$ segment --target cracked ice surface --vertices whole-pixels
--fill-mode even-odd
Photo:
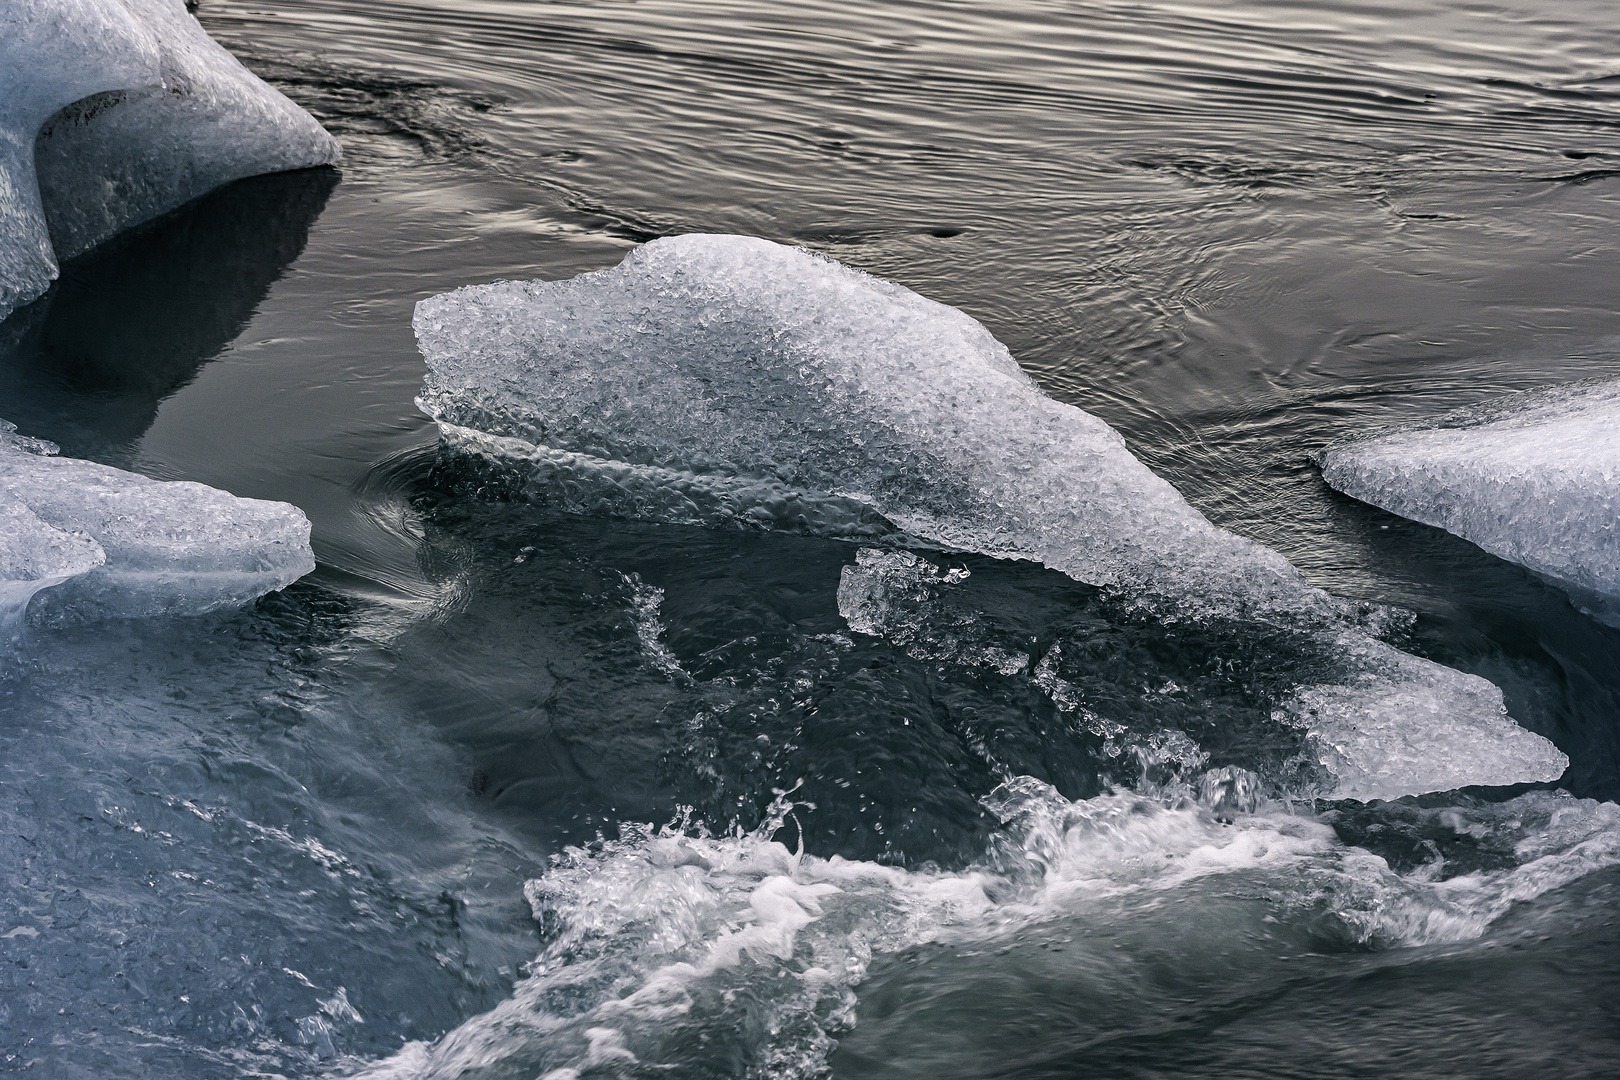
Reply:
[[[851,506],[879,515],[908,536],[949,548],[1036,561],[1084,582],[1118,589],[1173,617],[1235,617],[1302,626],[1317,635],[1318,670],[1300,673],[1296,722],[1310,727],[1341,777],[1340,794],[1377,797],[1460,786],[1556,779],[1569,762],[1551,743],[1506,719],[1498,689],[1484,680],[1401,653],[1356,627],[1345,605],[1312,586],[1280,554],[1214,526],[1130,454],[1118,433],[1094,416],[1046,397],[982,325],[961,312],[814,254],[747,237],[691,235],[646,243],[616,267],[557,282],[505,282],[464,288],[420,302],[413,324],[429,370],[419,402],[452,444],[484,455],[557,490],[573,508],[677,521],[785,526],[845,535]],[[1388,783],[1366,779],[1388,766]],[[1439,745],[1444,760],[1424,760]]]
[[[193,614],[243,603],[287,585],[314,568],[308,519],[297,508],[285,503],[240,498],[194,482],[163,482],[91,462],[55,456],[51,444],[16,436],[14,426],[0,420],[0,632],[13,632],[35,594],[47,589],[66,609],[122,616]]]
[[[0,0],[0,319],[45,291],[58,274],[58,263],[230,181],[248,176],[336,162],[340,153],[337,142],[308,114],[255,76],[208,36],[179,0]]]
[[[1449,531],[1502,558],[1523,565],[1563,586],[1578,604],[1604,621],[1620,625],[1620,379],[1530,391],[1484,406],[1452,412],[1427,424],[1332,445],[1317,455],[1326,481],[1336,489],[1380,508]]]

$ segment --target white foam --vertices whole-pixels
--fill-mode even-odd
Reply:
[[[57,585],[61,604],[116,615],[193,614],[246,602],[288,584],[314,568],[308,519],[297,508],[284,503],[239,498],[198,483],[158,481],[88,461],[57,457],[49,444],[15,437],[15,427],[0,420],[0,622],[12,629],[36,594]]]
[[[736,1075],[794,1078],[823,1075],[836,1038],[858,1018],[857,990],[874,959],[932,940],[993,948],[1045,923],[1077,919],[1094,932],[1126,919],[1136,926],[1182,917],[1173,900],[1255,895],[1267,900],[1236,936],[1270,937],[1265,923],[1296,922],[1352,947],[1387,948],[1476,939],[1513,906],[1620,861],[1620,807],[1537,792],[1498,806],[1440,811],[1454,828],[1514,852],[1515,866],[1439,879],[1440,862],[1402,875],[1373,853],[1345,845],[1321,822],[1271,809],[1219,817],[1202,804],[1116,793],[1070,803],[1044,783],[1021,776],[985,800],[1005,829],[981,864],[960,872],[918,871],[793,853],[769,838],[779,819],[753,835],[718,838],[679,829],[627,828],[622,839],[568,851],[526,889],[547,944],[509,1000],[430,1045],[417,1042],[362,1076],[448,1078],[486,1067],[561,1080],[611,1062],[637,1062],[650,1071],[691,1063],[681,1056],[700,1044],[705,1061],[734,1061]]]
[[[45,291],[57,274],[57,263],[232,180],[258,174],[336,162],[340,153],[337,143],[312,117],[253,75],[208,36],[179,0],[8,0],[0,5],[0,317]]]
[[[1620,623],[1620,393],[1620,379],[1527,392],[1490,405],[1451,413],[1428,424],[1336,444],[1317,455],[1326,482],[1351,496],[1397,514],[1455,533],[1495,555],[1532,569],[1565,587],[1577,602],[1608,622]]]
[[[1092,415],[1046,397],[983,326],[961,312],[816,255],[749,237],[692,235],[654,241],[633,251],[616,267],[557,282],[505,282],[464,288],[419,302],[413,324],[429,369],[419,402],[452,444],[512,463],[569,492],[570,507],[670,520],[814,526],[831,518],[831,535],[859,534],[862,507],[907,536],[949,548],[1037,561],[1083,582],[1122,590],[1170,614],[1278,620],[1322,628],[1321,652],[1343,658],[1343,679],[1315,698],[1318,716],[1337,710],[1351,727],[1398,722],[1400,701],[1423,700],[1418,713],[1448,745],[1446,764],[1425,782],[1416,757],[1405,758],[1399,782],[1351,785],[1346,792],[1556,780],[1568,761],[1539,735],[1503,740],[1501,710],[1472,711],[1494,689],[1482,680],[1406,656],[1352,628],[1346,606],[1310,584],[1279,553],[1216,527],[1130,454],[1119,434]],[[1383,746],[1342,738],[1336,752],[1366,774],[1375,769]]]

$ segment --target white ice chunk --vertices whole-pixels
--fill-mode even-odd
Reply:
[[[1562,585],[1579,604],[1606,621],[1620,624],[1620,379],[1521,393],[1500,402],[1447,414],[1426,425],[1336,444],[1317,455],[1326,481],[1338,490],[1390,512],[1447,530],[1500,557],[1520,564]]]
[[[1345,683],[1300,687],[1278,716],[1308,730],[1310,748],[1338,783],[1325,795],[1369,801],[1475,785],[1504,786],[1531,780],[1548,781],[1560,778],[1570,761],[1547,740],[1521,727],[1507,714],[1501,690],[1487,680],[1420,659],[1359,635],[1345,634],[1340,643],[1350,676]]]
[[[1336,605],[1276,552],[1216,527],[1129,453],[1120,435],[1099,419],[1046,397],[983,326],[962,312],[818,256],[755,238],[693,235],[655,241],[631,252],[618,267],[557,282],[508,282],[464,288],[419,303],[414,325],[430,371],[419,404],[445,428],[517,439],[548,450],[660,469],[691,482],[825,493],[867,504],[906,531],[949,547],[1038,561],[1084,582],[1146,589],[1188,604],[1290,612],[1334,610]]]
[[[10,634],[35,594],[56,585],[66,590],[61,602],[70,607],[123,616],[199,613],[245,602],[287,585],[314,568],[308,519],[295,507],[284,503],[242,498],[193,482],[162,482],[95,463],[53,456],[49,444],[15,438],[13,425],[0,421],[0,632]]]
[[[1369,717],[1394,715],[1388,703],[1408,694],[1431,703],[1412,723],[1441,723],[1449,740],[1447,762],[1426,790],[1557,778],[1568,761],[1538,735],[1508,748],[1500,739],[1501,709],[1475,710],[1491,684],[1403,654],[1346,626],[1345,606],[1312,585],[1279,553],[1216,527],[1130,454],[1119,434],[1092,415],[1046,397],[983,326],[962,312],[814,254],[749,237],[691,235],[654,241],[630,252],[619,266],[557,282],[505,282],[464,288],[420,302],[413,323],[429,369],[419,404],[452,443],[535,470],[565,487],[594,486],[618,499],[617,510],[658,518],[708,506],[738,517],[749,493],[779,522],[782,508],[839,503],[869,508],[906,533],[948,548],[1036,561],[1084,582],[1126,590],[1180,615],[1218,614],[1320,626],[1325,655],[1344,659],[1344,688]],[[1460,679],[1477,693],[1453,694]],[[1407,776],[1396,787],[1424,786]]]
[[[247,176],[336,162],[339,145],[311,116],[249,72],[208,36],[179,0],[0,0],[0,317],[44,292],[57,274],[57,264],[130,227],[157,216],[227,182]]]

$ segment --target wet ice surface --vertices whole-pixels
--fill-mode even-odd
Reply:
[[[0,319],[44,292],[58,273],[58,263],[230,181],[257,174],[336,162],[340,147],[311,116],[255,76],[207,36],[180,0],[9,0],[0,10]]]
[[[228,187],[67,262],[49,294],[0,323],[0,414],[76,458],[300,506],[312,523],[317,573],[246,608],[190,618],[32,627],[33,649],[0,678],[0,859],[0,971],[0,1062],[29,1076],[337,1076],[379,1062],[422,1066],[486,1055],[485,1075],[745,1075],[781,1060],[858,1076],[1611,1076],[1617,1053],[1619,870],[1602,865],[1607,801],[1620,796],[1620,633],[1585,617],[1540,579],[1453,536],[1334,493],[1305,455],[1321,445],[1527,388],[1614,375],[1616,217],[1612,4],[1512,2],[1488,20],[1471,7],[1293,3],[961,6],[648,2],[569,5],[431,0],[202,0],[208,32],[345,141],[344,168],[265,176]],[[745,233],[810,247],[971,314],[1054,396],[1108,422],[1136,456],[1217,525],[1276,550],[1331,594],[1417,612],[1385,627],[1391,645],[1501,686],[1511,715],[1571,757],[1560,787],[1466,789],[1384,803],[1264,800],[1320,771],[1306,711],[1275,713],[1307,658],[1286,627],[1165,621],[1035,563],[917,549],[919,590],[857,628],[840,613],[840,587],[865,548],[895,555],[893,527],[846,502],[781,504],[847,540],[652,524],[512,500],[512,475],[434,459],[438,434],[413,406],[423,371],[408,325],[415,302],[470,282],[562,278],[615,265],[634,242],[686,232]],[[787,925],[778,889],[814,919],[794,932],[794,955],[715,949],[723,935]],[[559,1017],[556,1041],[478,1019],[521,997]],[[708,869],[648,837],[687,804],[716,837],[686,839]],[[985,879],[985,914],[924,907],[919,889]],[[1021,775],[1057,790],[1017,789],[1056,824],[1036,830],[990,794]],[[593,980],[618,977],[649,992],[616,1017]],[[545,468],[599,496],[597,464],[556,456]],[[802,800],[772,845],[755,834],[776,795]],[[1002,840],[1074,830],[1078,842],[1005,854]],[[670,913],[663,925],[591,921],[596,909]],[[803,835],[794,884],[753,893],[789,864]],[[858,961],[817,986],[817,957]],[[1387,910],[1435,932],[1401,935]]]
[[[981,324],[953,309],[809,253],[753,238],[691,235],[644,244],[615,268],[564,281],[473,286],[422,302],[413,323],[430,370],[419,402],[453,443],[513,469],[530,497],[594,512],[723,526],[742,523],[840,536],[857,521],[891,522],[901,537],[994,556],[1032,560],[1145,605],[1157,618],[1248,620],[1260,633],[1278,623],[1299,627],[1293,697],[1277,705],[1310,727],[1334,782],[1310,792],[1368,799],[1486,784],[1557,780],[1569,762],[1552,744],[1507,719],[1499,691],[1483,680],[1402,654],[1355,626],[1354,610],[1313,587],[1277,553],[1214,526],[1129,453],[1119,435],[1093,416],[1043,395]]]
[[[306,516],[293,505],[237,497],[193,482],[163,482],[91,462],[57,456],[55,445],[17,435],[14,425],[0,419],[0,512],[6,524],[0,535],[0,624],[8,638],[18,631],[33,598],[46,591],[36,606],[42,618],[101,618],[204,613],[224,606],[238,606],[291,583],[315,568]]]
[[[1317,455],[1326,481],[1341,491],[1386,510],[1452,532],[1501,557],[1530,568],[1566,589],[1577,604],[1609,622],[1620,623],[1620,428],[1620,382],[1610,381],[1533,391],[1435,419],[1427,424],[1330,446]]]

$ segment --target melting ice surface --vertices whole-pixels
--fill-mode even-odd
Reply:
[[[1556,780],[1569,762],[1552,744],[1511,721],[1493,684],[1401,652],[1371,635],[1342,603],[1311,585],[1280,554],[1214,526],[1129,453],[1120,435],[1096,417],[1045,396],[984,327],[964,313],[821,257],[754,238],[692,235],[646,243],[613,268],[558,282],[505,282],[462,289],[420,302],[413,324],[429,370],[419,402],[451,443],[512,464],[534,494],[579,509],[694,523],[745,523],[837,535],[900,534],[935,546],[1040,562],[1079,581],[1127,594],[1167,618],[1234,618],[1299,628],[1315,642],[1277,710],[1310,732],[1337,795],[1371,800],[1462,786]]]
[[[314,568],[308,519],[295,507],[282,503],[242,498],[193,482],[163,482],[88,461],[57,457],[51,444],[18,436],[13,425],[0,420],[0,633],[12,633],[36,594],[60,586],[50,594],[58,607],[118,615],[193,614],[242,603],[286,586]]]
[[[256,77],[207,36],[180,0],[0,0],[0,317],[44,292],[57,275],[57,261],[79,254],[124,229],[162,214],[224,183],[247,176],[336,162],[340,148],[312,117]]]
[[[1447,530],[1500,557],[1522,565],[1560,584],[1578,604],[1605,621],[1620,624],[1620,395],[1620,379],[1520,393],[1502,401],[1450,413],[1427,424],[1336,444],[1318,454],[1325,481],[1347,494],[1393,513]]]

